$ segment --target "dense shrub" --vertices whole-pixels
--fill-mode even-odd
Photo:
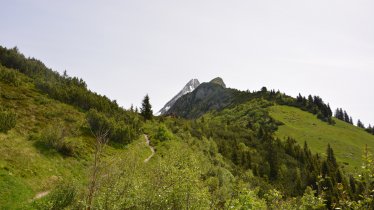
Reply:
[[[131,124],[126,123],[124,117],[119,117],[115,118],[113,117],[109,117],[103,113],[99,112],[95,109],[91,109],[87,114],[87,121],[89,125],[91,131],[95,136],[99,136],[103,134],[107,133],[107,137],[112,141],[119,143],[123,143],[126,144],[131,142],[137,136],[139,124],[136,124],[140,122],[135,119],[131,120]]]
[[[160,124],[160,125],[157,130],[155,135],[154,138],[161,141],[171,140],[173,135],[172,134],[166,127],[164,124]]]
[[[112,128],[112,122],[103,114],[99,112],[94,109],[91,109],[86,115],[88,123],[92,133],[95,135],[99,135],[100,133],[110,131]]]
[[[0,108],[0,132],[4,132],[4,133],[15,127],[16,123],[16,114],[14,112],[2,110]]]
[[[20,79],[18,77],[16,72],[11,70],[9,70],[0,65],[0,81],[1,81],[13,86],[19,86],[20,84]]]
[[[40,135],[39,140],[47,146],[51,148],[53,148],[62,154],[67,156],[71,156],[74,155],[74,145],[66,140],[66,134],[64,129],[63,126],[59,125],[54,125],[56,126],[50,126],[43,130]]]
[[[51,193],[44,198],[39,201],[34,201],[33,206],[37,209],[43,209],[56,210],[65,209],[65,208],[70,206],[74,203],[76,199],[77,191],[76,187],[72,184],[67,182],[63,182],[56,186],[54,190],[50,192]]]

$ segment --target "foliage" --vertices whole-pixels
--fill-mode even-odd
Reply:
[[[369,133],[374,135],[374,127],[372,127],[369,123],[369,125],[365,130]]]
[[[158,127],[156,132],[154,136],[152,136],[152,139],[155,139],[161,141],[165,141],[170,140],[172,139],[172,135],[170,131],[168,129],[164,124],[160,124]]]
[[[331,109],[319,96],[305,98],[299,95],[296,99],[279,92],[265,88],[253,93],[224,88],[215,84],[204,84],[193,93],[182,97],[180,111],[187,107],[185,115],[194,119],[187,120],[170,116],[155,117],[142,123],[136,111],[119,108],[116,102],[88,90],[83,80],[54,72],[35,59],[26,58],[15,49],[0,48],[0,63],[8,76],[2,76],[0,85],[5,92],[0,99],[3,106],[16,111],[17,123],[16,131],[0,135],[0,186],[5,189],[0,195],[0,208],[18,209],[20,205],[13,203],[27,203],[38,192],[53,188],[49,195],[34,202],[33,207],[45,209],[75,209],[77,203],[84,205],[85,190],[81,186],[87,186],[87,165],[91,165],[92,158],[74,155],[78,152],[86,154],[92,152],[93,135],[89,135],[88,125],[94,135],[108,131],[108,136],[112,142],[126,144],[126,147],[119,147],[115,144],[109,144],[100,156],[100,173],[97,173],[93,203],[94,209],[299,209],[322,209],[326,208],[369,209],[373,208],[373,165],[369,150],[365,151],[364,166],[357,176],[347,176],[341,166],[342,152],[353,155],[347,159],[350,166],[356,163],[356,148],[361,148],[363,141],[371,145],[372,135],[365,134],[363,130],[337,120],[334,127],[322,121],[333,123]],[[148,162],[144,162],[151,152],[143,138],[138,138],[140,131],[148,134],[156,153]],[[74,176],[80,183],[60,187],[53,184],[56,179],[68,180]],[[73,155],[67,159],[58,154],[44,152],[44,148],[53,148],[63,154]],[[33,139],[47,147],[39,147]],[[81,140],[87,144],[77,145]],[[189,100],[196,102],[193,107]]]
[[[307,111],[316,115],[317,115],[318,119],[328,122],[330,124],[335,124],[335,123],[332,119],[332,111],[329,105],[330,104],[325,104],[323,100],[318,96],[313,96],[309,95],[307,99],[299,94],[296,99],[296,101],[291,104],[283,104],[285,105],[289,105],[297,107]]]
[[[143,162],[134,151],[118,160],[115,167],[111,171],[101,182],[101,187],[98,193],[96,204],[98,209],[189,209],[205,209],[209,207],[208,196],[208,191],[200,178],[206,169],[202,164],[206,161],[200,161],[200,157],[196,154],[183,143],[175,142],[166,142],[164,147],[159,149],[160,156],[145,164]]]
[[[39,137],[39,141],[43,143],[47,146],[54,149],[64,155],[69,156],[73,156],[75,153],[75,146],[73,142],[71,142],[67,141],[67,137],[68,135],[67,131],[64,127],[63,125],[59,124],[55,125],[51,125],[46,128],[41,132]]]
[[[0,64],[0,81],[4,82],[8,84],[16,87],[19,86],[21,82],[17,75],[17,73],[13,70],[11,70],[7,69]]]
[[[267,206],[266,201],[258,197],[258,189],[254,190],[251,190],[244,188],[242,189],[241,189],[237,197],[226,204],[226,209],[248,210],[246,209],[251,210],[251,209],[256,210],[267,209]]]
[[[16,115],[15,113],[8,110],[2,110],[0,107],[0,132],[4,132],[5,133],[11,129],[15,127],[16,123]]]
[[[18,71],[26,75],[33,80],[34,83],[37,88],[51,97],[64,103],[70,104],[86,111],[93,109],[111,116],[121,116],[126,123],[130,124],[136,115],[129,113],[131,112],[126,111],[119,107],[116,101],[112,101],[105,96],[102,96],[87,89],[87,85],[83,80],[76,77],[69,77],[66,72],[62,75],[48,68],[40,61],[33,58],[27,58],[19,52],[17,48],[8,49],[4,47],[0,46],[0,64],[4,66]]]
[[[34,201],[33,205],[36,209],[47,210],[58,210],[65,209],[70,206],[76,202],[77,190],[75,185],[71,183],[67,182],[62,182],[55,186],[54,190],[49,193],[46,197],[40,200],[36,201]]]
[[[363,153],[362,159],[363,161],[362,166],[362,170],[358,177],[356,181],[358,182],[360,187],[359,192],[362,199],[360,203],[359,204],[363,207],[370,209],[374,209],[374,162],[372,153],[370,151],[367,146],[366,146]]]
[[[301,204],[302,208],[301,209],[311,210],[312,209],[325,209],[325,200],[320,196],[315,196],[316,192],[311,187],[307,187],[301,199]]]
[[[360,121],[362,120],[358,120],[357,125],[359,127],[365,129],[365,125]]]
[[[127,144],[131,142],[135,138],[138,136],[140,121],[136,117],[131,120],[132,123],[130,125],[126,123],[126,120],[117,116],[117,118],[113,117],[109,117],[103,113],[99,112],[92,108],[91,110],[87,112],[86,117],[91,131],[94,135],[105,132],[108,132],[108,138],[113,141],[118,143]]]
[[[346,111],[341,108],[337,108],[335,112],[335,118],[336,118],[345,122],[350,123],[348,124],[353,124],[353,120],[352,117],[350,117]]]
[[[140,110],[141,117],[142,115],[145,120],[151,120],[153,116],[152,106],[151,106],[148,94],[144,97],[144,98],[142,102],[142,106]]]

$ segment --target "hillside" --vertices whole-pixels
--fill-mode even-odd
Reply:
[[[329,143],[333,149],[338,160],[351,171],[359,169],[362,163],[361,158],[366,144],[373,153],[374,145],[374,136],[368,133],[362,129],[337,119],[333,119],[336,121],[336,125],[329,125],[319,120],[313,115],[296,108],[287,106],[273,106],[269,108],[270,114],[273,118],[285,124],[280,126],[275,134],[282,139],[288,137],[292,137],[301,145],[303,145],[305,140],[313,152],[314,152],[326,155],[326,147]]]
[[[85,115],[71,106],[56,101],[47,97],[36,89],[27,77],[17,73],[19,85],[13,86],[0,81],[0,103],[2,108],[10,109],[17,114],[17,120],[16,127],[5,133],[0,133],[0,172],[1,176],[0,183],[1,188],[0,195],[0,205],[2,209],[10,209],[21,208],[25,201],[33,198],[37,193],[50,190],[61,178],[68,180],[74,179],[80,181],[81,185],[85,180],[85,168],[87,164],[88,153],[92,149],[86,144],[92,140],[92,138],[80,134],[79,128],[85,121]],[[59,129],[63,127],[70,135],[68,141],[72,143],[76,153],[73,155],[82,158],[67,157],[53,150],[49,149],[43,142],[36,138],[43,131],[47,132],[47,129]],[[1,71],[13,71],[1,66]]]
[[[85,208],[85,202],[86,190],[90,180],[95,148],[95,140],[90,131],[86,118],[89,113],[83,111],[75,107],[50,98],[35,87],[33,80],[14,70],[0,66],[0,109],[16,114],[16,126],[5,132],[0,132],[0,188],[0,209],[61,209],[69,205],[68,209],[80,209]],[[191,138],[182,140],[176,135],[170,133],[164,125],[157,122],[149,122],[141,128],[149,135],[152,145],[156,147],[158,153],[148,161],[144,161],[152,154],[143,135],[136,137],[129,143],[125,145],[119,143],[115,140],[109,142],[102,155],[100,174],[98,181],[101,187],[97,191],[95,195],[94,206],[100,209],[117,209],[118,205],[130,208],[164,208],[178,204],[182,200],[188,187],[191,209],[195,206],[208,206],[208,200],[209,194],[206,182],[199,178],[204,175],[208,179],[207,170],[218,170],[217,174],[224,173],[231,174],[219,165],[225,165],[222,159],[217,153],[211,153],[218,157],[211,157],[219,166],[212,165],[202,149],[209,140],[197,147],[196,140]],[[3,78],[10,73],[16,81],[16,85]],[[118,200],[119,193],[126,189],[126,195]],[[122,191],[112,191],[108,194],[106,190],[110,190],[115,186]],[[159,191],[171,185],[176,186],[169,190]],[[51,140],[55,140],[64,146],[52,144]],[[187,145],[187,141],[194,141],[195,146]],[[224,183],[231,184],[231,180],[223,180]],[[153,204],[147,204],[151,199]],[[155,179],[155,174],[160,175]]]
[[[205,113],[212,110],[220,110],[229,105],[234,101],[235,95],[236,90],[232,89],[228,89],[219,84],[213,80],[213,82],[205,83],[200,84],[194,91],[183,96],[179,98],[169,110],[164,114],[169,115],[175,115],[191,119],[192,118],[196,118],[201,116]]]
[[[319,96],[293,98],[285,94],[264,88],[259,91],[251,92],[226,88],[222,79],[217,78],[208,83],[203,83],[191,92],[179,98],[170,110],[169,115],[155,116],[121,108],[115,101],[90,90],[82,79],[55,72],[36,59],[24,57],[17,49],[8,49],[0,47],[0,153],[0,188],[0,209],[225,209],[329,209],[337,207],[360,209],[370,209],[374,204],[370,196],[373,180],[369,175],[374,169],[369,150],[365,159],[360,161],[360,148],[373,137],[353,126],[332,118],[331,108]],[[346,151],[351,152],[354,158],[344,156]],[[142,103],[150,105],[147,95]],[[349,170],[344,171],[344,162],[348,163]],[[362,162],[366,164],[363,170],[358,167]]]

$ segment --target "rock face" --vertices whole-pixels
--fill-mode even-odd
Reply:
[[[168,102],[165,105],[158,113],[158,114],[162,115],[166,113],[174,104],[178,99],[184,95],[193,91],[200,85],[200,83],[198,79],[191,79],[183,88],[180,92],[176,95]]]
[[[212,83],[217,84],[223,87],[224,88],[226,88],[226,86],[223,80],[221,79],[223,78],[218,77],[214,79],[209,82]]]
[[[220,110],[232,103],[234,101],[237,90],[226,88],[226,86],[222,79],[218,77],[207,83],[203,83],[190,93],[184,95],[177,100],[174,104],[165,114],[168,115],[173,115],[191,119],[200,117],[205,113],[212,110]]]

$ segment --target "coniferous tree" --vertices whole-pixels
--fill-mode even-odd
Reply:
[[[311,109],[313,108],[314,104],[313,98],[310,94],[308,97],[308,108]]]
[[[349,181],[350,189],[351,193],[355,194],[356,192],[356,186],[354,177],[351,175],[349,177]]]
[[[269,175],[270,180],[276,180],[278,176],[279,167],[279,163],[277,151],[276,147],[273,142],[270,142],[269,147],[268,156],[268,160],[270,168]]]
[[[337,163],[336,159],[334,155],[333,149],[331,148],[330,144],[328,144],[327,151],[327,159],[328,163],[329,163],[335,168],[337,167]]]
[[[327,104],[328,115],[330,118],[334,115],[332,115],[332,111],[330,106],[331,105]]]
[[[300,93],[299,94],[296,98],[296,100],[299,105],[303,105],[303,98]]]
[[[349,120],[349,116],[345,110],[344,113],[344,121],[348,123],[351,122]]]
[[[142,106],[140,110],[140,114],[144,117],[145,120],[149,120],[152,119],[153,115],[152,106],[151,106],[148,94],[144,97],[142,104]]]
[[[367,129],[366,127],[366,131],[369,133],[370,133],[374,135],[374,127],[370,126],[372,125],[370,123]]]
[[[364,128],[365,130],[365,127],[363,123],[362,123],[360,119],[359,119],[357,123],[357,126],[361,128]]]
[[[335,112],[335,117],[340,120],[344,120],[344,116],[343,115],[341,107],[340,110],[338,107]]]

